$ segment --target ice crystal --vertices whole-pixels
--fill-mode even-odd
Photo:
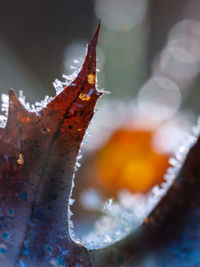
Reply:
[[[64,88],[62,82],[57,79],[53,82],[54,87],[56,91],[56,95],[60,94],[63,90]]]
[[[23,96],[23,91],[19,91],[19,100],[24,107],[30,112],[35,112],[36,114],[44,108],[46,108],[47,104],[53,99],[53,97],[45,96],[44,100],[43,100],[40,102],[35,102],[35,104],[31,104],[28,102],[26,102],[26,99],[24,95]]]
[[[7,120],[8,112],[9,100],[9,96],[6,94],[2,94],[1,97],[1,108],[2,114],[0,116],[0,128],[5,128]]]
[[[2,103],[1,107],[1,111],[3,111],[7,116],[8,114],[8,110],[9,100],[9,96],[6,94],[2,94],[1,97]]]

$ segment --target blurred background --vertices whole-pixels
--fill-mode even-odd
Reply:
[[[182,0],[166,1],[152,0],[127,0],[123,1],[117,0],[90,0],[80,1],[65,0],[55,1],[51,0],[37,1],[29,1],[21,0],[16,2],[10,1],[1,1],[0,16],[0,91],[6,93],[9,87],[13,87],[16,91],[23,90],[29,101],[33,102],[42,98],[47,94],[54,95],[52,83],[55,78],[60,78],[62,73],[69,72],[73,58],[82,57],[85,53],[85,45],[91,38],[97,25],[98,19],[102,19],[102,25],[98,52],[100,73],[99,78],[99,87],[112,92],[112,98],[119,98],[128,99],[137,95],[139,90],[147,79],[156,72],[162,73],[168,78],[178,81],[179,89],[182,93],[182,104],[199,113],[198,97],[200,93],[199,86],[199,61],[200,57],[199,46],[200,30],[199,26],[200,14],[200,4],[198,0]],[[183,41],[179,39],[186,37]],[[187,21],[181,24],[183,20]]]
[[[117,212],[112,214],[112,227],[104,234],[104,241],[108,242],[121,237],[122,233],[130,231],[130,222],[145,217],[144,207],[147,206],[144,197],[150,191],[159,196],[159,189],[153,186],[164,184],[163,176],[169,166],[169,159],[185,137],[184,132],[190,129],[200,111],[200,74],[200,0],[178,0],[170,1],[148,0],[75,0],[11,1],[0,1],[0,93],[7,93],[8,88],[14,88],[16,92],[23,90],[26,100],[31,103],[42,100],[46,95],[55,96],[53,82],[57,78],[62,80],[62,74],[70,75],[75,70],[79,69],[85,55],[86,45],[93,35],[100,18],[101,28],[97,53],[98,57],[98,87],[112,93],[101,98],[97,107],[99,111],[95,115],[94,121],[89,130],[91,137],[88,144],[82,148],[83,157],[82,166],[77,173],[74,197],[77,201],[72,208],[74,213],[75,231],[79,238],[90,230],[91,225],[104,215],[100,223],[101,230],[103,224],[109,225],[110,207]],[[122,231],[115,231],[117,235],[110,237],[109,233],[118,224],[123,224]],[[117,220],[123,211],[132,211],[124,214],[124,219]],[[102,203],[109,199],[113,200],[105,207]],[[135,210],[139,200],[142,206],[140,210]],[[116,219],[116,225],[113,225],[113,219]],[[95,237],[90,235],[90,242]],[[116,204],[114,209],[111,202]]]

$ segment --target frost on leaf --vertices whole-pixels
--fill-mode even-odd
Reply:
[[[88,50],[82,67],[73,82],[57,91],[57,96],[52,99],[46,98],[43,102],[32,107],[26,103],[22,94],[17,98],[13,90],[9,90],[8,116],[5,128],[0,128],[0,233],[0,256],[1,266],[66,266],[81,263],[86,254],[85,250],[70,240],[68,220],[69,212],[69,197],[71,193],[72,179],[75,163],[84,134],[93,115],[94,106],[101,93],[95,88],[96,80],[96,48],[99,26],[93,38],[88,45]],[[3,108],[7,108],[5,102]]]

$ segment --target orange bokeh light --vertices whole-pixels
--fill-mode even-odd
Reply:
[[[99,186],[107,193],[114,194],[119,190],[126,189],[134,193],[138,192],[141,193],[145,193],[155,185],[160,184],[164,181],[163,177],[169,165],[168,161],[169,155],[161,152],[155,151],[152,145],[153,141],[153,131],[145,131],[130,129],[118,129],[111,137],[102,149],[97,153],[94,161],[98,179]]]

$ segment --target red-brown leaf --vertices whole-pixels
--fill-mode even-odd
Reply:
[[[96,77],[96,47],[99,30],[99,25],[92,41],[88,44],[88,51],[83,65],[76,79],[49,103],[46,108],[37,113],[30,112],[20,103],[13,90],[9,90],[9,111],[7,124],[5,128],[1,129],[0,136],[0,236],[0,252],[1,266],[72,266],[76,263],[81,263],[85,250],[72,242],[69,236],[68,215],[68,197],[71,191],[74,166],[85,131],[93,115],[94,106],[101,93],[95,89]]]

